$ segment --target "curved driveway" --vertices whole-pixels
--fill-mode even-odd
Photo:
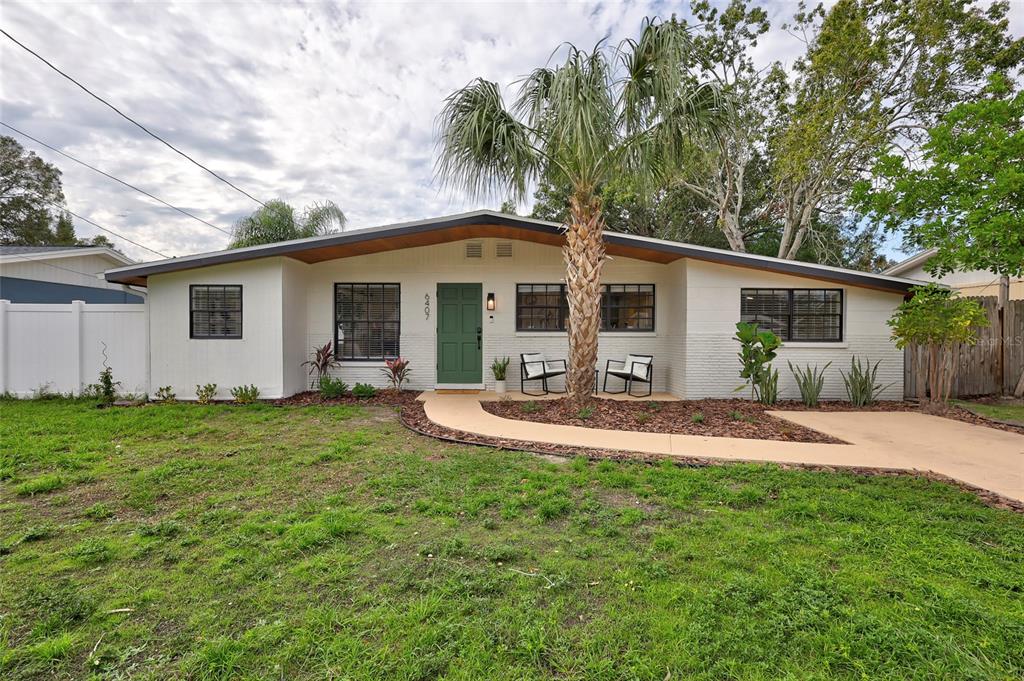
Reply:
[[[724,460],[906,469],[938,473],[1024,502],[1024,436],[1000,430],[914,412],[768,412],[774,416],[832,435],[850,444],[822,444],[608,430],[528,422],[502,418],[484,411],[479,402],[489,395],[424,393],[421,397],[427,417],[441,426],[485,436],[563,445]]]

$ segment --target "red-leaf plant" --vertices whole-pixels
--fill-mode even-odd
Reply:
[[[410,361],[402,357],[398,357],[385,360],[385,368],[381,369],[382,373],[387,377],[393,387],[398,390],[401,390],[411,371],[409,367]]]
[[[327,342],[321,347],[316,347],[311,354],[311,359],[303,362],[302,366],[308,366],[310,376],[316,375],[316,381],[313,385],[319,385],[320,380],[327,374],[331,368],[340,364],[335,358],[331,341]]]

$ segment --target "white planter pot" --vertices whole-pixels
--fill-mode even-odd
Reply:
[[[506,380],[495,380],[495,392],[498,394],[506,394]]]

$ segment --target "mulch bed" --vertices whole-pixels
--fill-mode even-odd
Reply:
[[[363,398],[358,398],[351,395],[335,398],[323,398],[318,391],[308,391],[296,394],[286,398],[273,400],[270,403],[276,406],[303,406],[324,405],[328,406],[345,405],[380,406],[403,407],[416,403],[416,399],[421,391],[415,390],[404,390],[384,389],[378,391],[373,397]]]
[[[763,405],[740,399],[720,400],[713,399],[675,402],[594,400],[592,413],[582,419],[580,412],[565,399],[524,402],[508,400],[482,403],[483,408],[490,413],[505,418],[551,424],[654,433],[667,433],[714,437],[723,437],[837,444],[846,443],[829,435],[770,416]]]
[[[842,441],[822,433],[767,415],[767,411],[920,411],[920,405],[912,402],[879,402],[859,409],[844,401],[823,401],[812,410],[798,401],[782,401],[769,407],[742,399],[721,399],[687,400],[674,402],[595,400],[593,413],[585,418],[565,399],[535,401],[531,403],[508,400],[482,403],[483,408],[490,413],[504,418],[550,424],[569,425],[592,428],[723,437],[840,444]],[[962,408],[953,406],[941,416],[1023,435],[1024,428],[1010,424],[991,420]],[[696,413],[703,415],[703,421],[693,422]],[[523,404],[532,404],[525,411]]]
[[[667,460],[684,467],[695,467],[740,465],[745,462],[682,456],[650,454],[637,452],[579,447],[488,437],[447,428],[439,425],[427,418],[422,403],[414,401],[400,410],[400,421],[409,429],[422,435],[451,443],[480,446],[565,458],[582,457],[595,461],[605,460],[653,463]],[[991,507],[1024,513],[1024,502],[1019,501],[938,473],[905,469],[787,463],[771,463],[783,470],[804,470],[822,472],[843,472],[856,475],[893,477],[900,476],[916,477],[952,485],[976,496],[985,504]]]

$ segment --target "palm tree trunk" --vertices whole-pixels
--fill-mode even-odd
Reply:
[[[591,400],[598,349],[598,334],[600,326],[601,272],[605,256],[603,237],[604,223],[600,199],[592,194],[580,192],[570,197],[570,218],[563,253],[566,269],[566,285],[569,313],[568,327],[569,357],[566,382],[569,399],[576,404],[582,406]]]

